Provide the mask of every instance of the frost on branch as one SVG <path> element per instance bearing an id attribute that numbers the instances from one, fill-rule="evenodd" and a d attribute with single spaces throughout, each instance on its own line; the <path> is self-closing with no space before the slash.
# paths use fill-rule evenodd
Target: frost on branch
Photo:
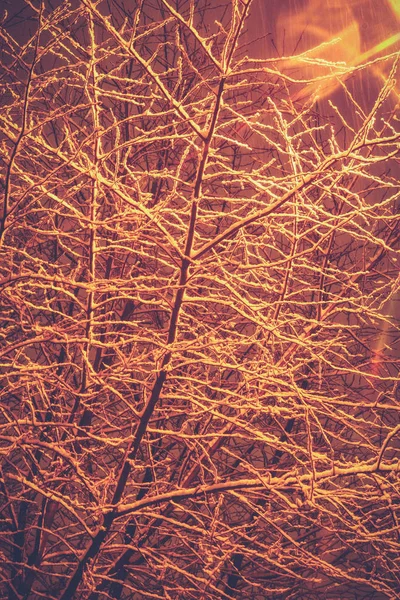
<path id="1" fill-rule="evenodd" d="M 359 50 L 356 58 L 342 50 L 347 37 L 315 40 L 319 47 L 278 52 L 259 25 L 262 1 L 157 0 L 82 2 L 29 2 L 2 21 L 1 206 L 0 496 L 1 596 L 13 599 L 197 599 L 399 598 L 399 283 L 398 44 L 397 38 Z M 353 17 L 350 32 L 358 31 L 356 10 Z"/>

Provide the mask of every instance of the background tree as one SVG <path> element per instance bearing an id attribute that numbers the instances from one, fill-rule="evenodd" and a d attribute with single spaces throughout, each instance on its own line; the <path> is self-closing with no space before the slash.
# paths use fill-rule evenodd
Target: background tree
<path id="1" fill-rule="evenodd" d="M 2 159 L 1 280 L 1 497 L 1 596 L 16 599 L 271 598 L 399 598 L 399 385 L 398 288 L 399 229 L 397 35 L 391 35 L 350 56 L 342 50 L 358 30 L 356 9 L 341 40 L 316 39 L 320 47 L 261 56 L 268 32 L 256 27 L 265 5 L 257 0 L 168 0 L 45 2 L 27 0 L 2 19 L 2 110 L 0 117 Z M 298 3 L 293 37 L 298 36 L 311 4 Z M 320 12 L 313 30 L 320 32 Z"/>

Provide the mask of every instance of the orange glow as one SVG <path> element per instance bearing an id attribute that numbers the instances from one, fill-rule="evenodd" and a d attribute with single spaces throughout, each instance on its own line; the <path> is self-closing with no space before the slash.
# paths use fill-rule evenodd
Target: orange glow
<path id="1" fill-rule="evenodd" d="M 397 17 L 399 20 L 400 18 L 400 0 L 389 0 L 389 3 L 394 13 Z"/>
<path id="2" fill-rule="evenodd" d="M 328 6 L 320 0 L 311 0 L 295 15 L 282 12 L 279 22 L 279 29 L 285 36 L 285 53 L 296 51 L 297 58 L 289 61 L 289 66 L 296 69 L 294 76 L 299 80 L 313 80 L 291 96 L 294 101 L 307 99 L 315 95 L 320 99 L 330 96 L 338 87 L 342 81 L 352 73 L 355 68 L 377 57 L 384 51 L 395 50 L 400 41 L 400 34 L 393 32 L 393 18 L 398 19 L 400 15 L 400 0 L 389 0 L 380 9 L 379 27 L 374 28 L 372 15 L 363 17 L 366 5 L 365 0 L 350 3 L 346 0 L 338 0 Z M 375 77 L 382 79 L 381 66 L 374 66 Z"/>
<path id="3" fill-rule="evenodd" d="M 367 51 L 357 57 L 357 61 L 354 64 L 354 66 L 372 58 L 385 50 L 386 50 L 393 46 L 400 41 L 400 33 L 388 37 L 388 38 L 377 44 Z"/>
<path id="4" fill-rule="evenodd" d="M 387 317 L 382 326 L 381 331 L 376 341 L 371 362 L 371 373 L 376 376 L 381 374 L 380 371 L 385 364 L 385 358 L 388 347 L 389 349 L 392 342 L 391 338 L 391 334 L 393 334 L 393 324 L 391 321 L 396 315 L 398 304 L 400 297 L 399 290 L 389 299 L 388 298 L 386 312 Z"/>

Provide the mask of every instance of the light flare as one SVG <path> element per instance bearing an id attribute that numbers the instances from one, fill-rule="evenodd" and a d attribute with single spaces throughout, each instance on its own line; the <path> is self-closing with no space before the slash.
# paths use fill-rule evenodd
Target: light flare
<path id="1" fill-rule="evenodd" d="M 391 48 L 396 52 L 396 46 L 400 46 L 400 33 L 394 31 L 395 22 L 400 18 L 400 0 L 388 0 L 378 7 L 368 0 L 358 0 L 350 2 L 346 0 L 338 0 L 328 6 L 323 0 L 309 0 L 304 8 L 295 15 L 284 12 L 280 16 L 278 28 L 285 37 L 285 53 L 288 49 L 301 57 L 288 61 L 286 66 L 296 70 L 295 77 L 299 80 L 316 79 L 293 94 L 292 101 L 305 100 L 315 95 L 320 99 L 330 96 L 347 77 L 359 66 L 378 57 L 383 52 Z M 381 67 L 378 63 L 373 69 L 379 79 L 385 76 Z"/>
<path id="2" fill-rule="evenodd" d="M 389 4 L 397 18 L 400 20 L 400 0 L 389 0 Z"/>
<path id="3" fill-rule="evenodd" d="M 385 309 L 384 311 L 387 317 L 382 326 L 380 334 L 377 338 L 373 350 L 373 354 L 371 362 L 371 373 L 376 376 L 380 374 L 381 369 L 385 366 L 386 355 L 387 351 L 392 352 L 391 344 L 393 343 L 393 335 L 395 331 L 395 327 L 393 324 L 393 319 L 396 318 L 399 312 L 400 298 L 400 275 L 399 275 L 393 288 L 393 291 L 388 293 L 388 297 L 385 303 Z M 398 348 L 395 352 L 395 355 L 398 356 Z"/>

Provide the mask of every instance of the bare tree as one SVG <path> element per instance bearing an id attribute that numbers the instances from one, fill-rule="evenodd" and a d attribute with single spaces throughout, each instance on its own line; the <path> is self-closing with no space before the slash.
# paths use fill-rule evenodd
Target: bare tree
<path id="1" fill-rule="evenodd" d="M 341 40 L 321 40 L 320 48 L 261 57 L 259 48 L 268 32 L 257 29 L 257 17 L 267 4 L 257 0 L 101 0 L 52 1 L 27 0 L 3 19 L 0 122 L 2 159 L 0 388 L 1 506 L 0 518 L 1 596 L 12 599 L 265 599 L 400 598 L 399 409 L 399 229 L 398 35 L 346 62 L 335 53 Z"/>

